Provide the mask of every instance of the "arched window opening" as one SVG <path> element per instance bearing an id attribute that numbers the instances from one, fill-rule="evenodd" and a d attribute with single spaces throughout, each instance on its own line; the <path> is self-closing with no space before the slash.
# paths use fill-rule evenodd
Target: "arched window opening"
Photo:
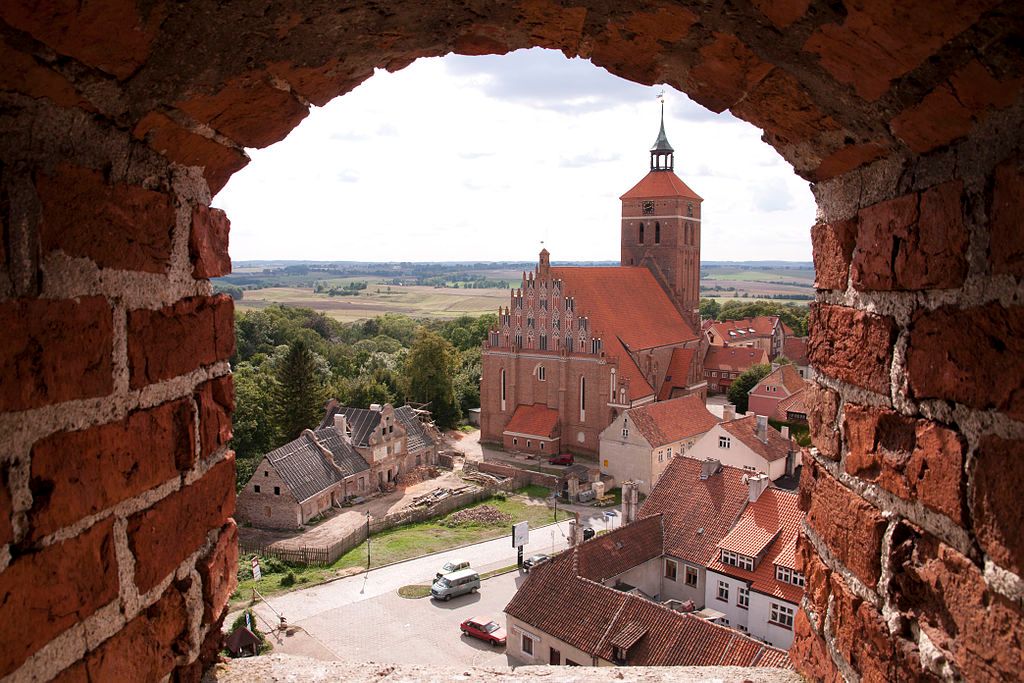
<path id="1" fill-rule="evenodd" d="M 642 245 L 644 242 L 645 225 L 641 222 L 639 225 L 638 234 L 638 243 Z"/>
<path id="2" fill-rule="evenodd" d="M 660 243 L 660 222 L 656 222 L 655 227 L 655 237 L 654 241 L 656 245 Z"/>

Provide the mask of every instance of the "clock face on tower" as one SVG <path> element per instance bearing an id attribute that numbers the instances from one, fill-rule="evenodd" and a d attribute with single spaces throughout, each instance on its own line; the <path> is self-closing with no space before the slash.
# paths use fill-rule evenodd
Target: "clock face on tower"
<path id="1" fill-rule="evenodd" d="M 654 201 L 642 201 L 642 211 L 644 215 L 648 215 L 653 214 L 654 210 Z"/>

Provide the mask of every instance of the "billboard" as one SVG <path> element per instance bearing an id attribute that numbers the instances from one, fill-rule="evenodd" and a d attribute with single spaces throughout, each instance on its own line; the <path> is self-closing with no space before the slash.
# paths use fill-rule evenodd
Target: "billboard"
<path id="1" fill-rule="evenodd" d="M 526 545 L 529 541 L 529 529 L 527 520 L 517 523 L 512 526 L 512 546 L 518 548 Z"/>

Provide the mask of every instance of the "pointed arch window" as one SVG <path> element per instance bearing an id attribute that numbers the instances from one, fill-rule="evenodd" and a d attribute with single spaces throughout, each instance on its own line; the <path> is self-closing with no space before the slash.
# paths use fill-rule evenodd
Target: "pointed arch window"
<path id="1" fill-rule="evenodd" d="M 692 202 L 688 202 L 687 205 L 687 216 L 689 217 L 693 217 L 694 213 L 693 214 L 694 209 L 693 204 Z"/>
<path id="2" fill-rule="evenodd" d="M 639 223 L 638 236 L 638 244 L 644 244 L 645 232 L 645 227 L 643 222 Z"/>
<path id="3" fill-rule="evenodd" d="M 655 237 L 654 241 L 656 245 L 660 243 L 660 222 L 656 222 L 655 225 Z"/>
<path id="4" fill-rule="evenodd" d="M 579 392 L 580 399 L 579 397 L 580 420 L 585 421 L 586 399 L 586 377 L 581 375 L 580 377 Z"/>

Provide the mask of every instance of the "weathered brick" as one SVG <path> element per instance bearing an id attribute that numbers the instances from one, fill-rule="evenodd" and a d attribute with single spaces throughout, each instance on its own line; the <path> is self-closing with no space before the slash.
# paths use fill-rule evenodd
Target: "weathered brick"
<path id="1" fill-rule="evenodd" d="M 136 411 L 121 421 L 78 431 L 57 433 L 36 443 L 32 450 L 30 486 L 34 500 L 29 516 L 31 540 L 36 540 L 77 521 L 142 493 L 176 476 L 179 468 L 188 468 L 195 459 L 194 433 L 196 429 L 188 400 L 180 400 L 151 409 Z"/>
<path id="2" fill-rule="evenodd" d="M 767 17 L 780 29 L 785 28 L 803 16 L 808 8 L 811 0 L 753 0 L 754 6 Z"/>
<path id="3" fill-rule="evenodd" d="M 715 111 L 722 111 L 739 101 L 772 70 L 772 66 L 760 59 L 736 37 L 721 33 L 715 33 L 712 41 L 699 50 L 699 60 L 686 77 L 687 92 L 697 101 Z"/>
<path id="4" fill-rule="evenodd" d="M 890 152 L 888 146 L 875 142 L 842 146 L 824 157 L 812 174 L 815 180 L 821 181 L 842 175 L 861 166 L 884 157 Z"/>
<path id="5" fill-rule="evenodd" d="M 1020 219 L 1024 214 L 1024 158 L 1014 158 L 1001 163 L 995 170 L 990 209 L 990 255 L 992 272 L 996 274 L 1007 274 L 1024 277 L 1024 222 Z"/>
<path id="6" fill-rule="evenodd" d="M 815 272 L 814 287 L 818 289 L 846 290 L 853 250 L 856 242 L 857 228 L 856 218 L 830 223 L 819 223 L 812 227 L 811 234 Z"/>
<path id="7" fill-rule="evenodd" d="M 1019 676 L 1022 650 L 1024 646 L 1024 615 L 1020 606 L 988 588 L 979 568 L 963 555 L 925 532 L 902 521 L 894 532 L 891 562 L 892 578 L 890 587 L 894 603 L 906 619 L 916 622 L 936 647 L 940 648 L 964 680 L 1016 680 Z"/>
<path id="8" fill-rule="evenodd" d="M 801 83 L 795 77 L 780 69 L 773 69 L 763 80 L 750 86 L 749 92 L 730 109 L 735 115 L 765 130 L 765 140 L 777 148 L 781 146 L 798 144 L 840 128 L 835 119 L 820 110 Z"/>
<path id="9" fill-rule="evenodd" d="M 108 395 L 113 389 L 112 359 L 113 337 L 113 314 L 108 304 L 103 297 L 85 297 L 77 300 L 46 300 L 22 299 L 0 302 L 0 353 L 0 411 L 19 411 L 69 400 Z"/>
<path id="10" fill-rule="evenodd" d="M 901 678 L 893 641 L 879 611 L 870 603 L 863 600 L 851 591 L 841 576 L 833 573 L 830 578 L 831 592 L 834 597 L 831 624 L 834 635 L 834 644 L 837 650 L 865 682 L 885 683 Z"/>
<path id="11" fill-rule="evenodd" d="M 234 351 L 234 335 L 233 302 L 227 294 L 222 294 L 211 297 L 190 297 L 155 311 L 142 309 L 130 311 L 128 315 L 128 351 L 131 387 L 136 388 L 184 374 L 199 367 L 228 359 Z"/>
<path id="12" fill-rule="evenodd" d="M 224 647 L 223 623 L 226 612 L 216 620 L 211 623 L 206 636 L 201 646 L 198 658 L 190 664 L 178 668 L 174 671 L 172 681 L 176 683 L 201 683 L 204 673 L 217 663 L 219 653 Z"/>
<path id="13" fill-rule="evenodd" d="M 227 146 L 211 139 L 184 129 L 162 113 L 151 111 L 138 122 L 133 130 L 133 135 L 170 160 L 188 166 L 201 166 L 212 195 L 216 195 L 224 186 L 233 174 L 248 164 L 249 158 L 242 150 Z"/>
<path id="14" fill-rule="evenodd" d="M 77 537 L 36 550 L 17 555 L 0 575 L 0 643 L 0 677 L 5 676 L 22 664 L 28 657 L 65 630 L 86 618 L 118 596 L 119 584 L 113 537 L 113 520 L 107 520 L 94 526 Z"/>
<path id="15" fill-rule="evenodd" d="M 862 582 L 873 588 L 878 580 L 881 568 L 880 549 L 886 523 L 879 510 L 842 485 L 812 459 L 805 462 L 800 483 L 800 505 L 807 513 L 806 521 L 832 551 Z"/>
<path id="16" fill-rule="evenodd" d="M 193 276 L 197 278 L 208 278 L 221 276 L 231 273 L 231 261 L 228 252 L 228 238 L 231 224 L 224 211 L 201 205 L 195 207 L 193 211 L 189 242 L 190 254 L 193 264 Z"/>
<path id="17" fill-rule="evenodd" d="M 808 356 L 811 363 L 825 374 L 886 396 L 890 395 L 890 368 L 896 332 L 893 319 L 888 316 L 882 316 L 850 308 L 826 304 L 814 304 L 811 308 Z"/>
<path id="18" fill-rule="evenodd" d="M 824 639 L 815 633 L 808 618 L 802 609 L 798 609 L 794 621 L 794 639 L 789 651 L 790 657 L 796 670 L 802 674 L 807 680 L 823 683 L 845 683 L 845 680 L 835 665 L 827 649 Z"/>
<path id="19" fill-rule="evenodd" d="M 811 544 L 803 533 L 798 537 L 796 562 L 798 570 L 805 575 L 806 583 L 805 592 L 819 620 L 819 627 L 823 622 L 827 608 L 831 589 L 830 582 L 831 570 L 824 564 Z"/>
<path id="20" fill-rule="evenodd" d="M 812 442 L 818 449 L 820 454 L 832 460 L 838 460 L 841 450 L 841 442 L 837 422 L 837 415 L 841 399 L 837 393 L 814 382 L 809 382 L 805 402 L 807 409 L 807 416 Z"/>
<path id="21" fill-rule="evenodd" d="M 178 656 L 187 655 L 189 649 L 187 608 L 181 592 L 172 584 L 155 604 L 150 606 L 117 633 L 88 655 L 86 663 L 90 681 L 159 681 L 172 671 Z"/>
<path id="22" fill-rule="evenodd" d="M 927 507 L 949 517 L 958 524 L 962 524 L 963 471 L 965 447 L 962 437 L 954 431 L 929 420 L 916 420 L 886 409 L 847 405 L 845 413 L 845 427 L 849 450 L 845 463 L 847 473 L 878 484 L 884 489 L 906 500 L 918 500 Z"/>
<path id="23" fill-rule="evenodd" d="M 852 274 L 854 287 L 863 290 L 903 290 L 958 287 L 962 284 L 967 273 L 966 251 L 968 235 L 962 219 L 961 198 L 963 187 L 962 181 L 956 180 L 934 187 L 920 194 L 915 193 L 868 207 L 860 211 Z"/>
<path id="24" fill-rule="evenodd" d="M 1020 496 L 1024 488 L 1024 440 L 986 436 L 981 441 L 976 451 L 973 467 L 970 506 L 975 533 L 982 548 L 996 564 L 1019 575 L 1024 575 L 1024 515 L 1024 502 Z"/>
<path id="25" fill-rule="evenodd" d="M 211 456 L 217 449 L 230 441 L 232 436 L 231 415 L 235 408 L 233 381 L 231 376 L 227 375 L 202 384 L 197 389 L 195 395 L 199 413 L 201 457 L 206 458 Z"/>
<path id="26" fill-rule="evenodd" d="M 912 319 L 907 357 L 907 375 L 911 392 L 915 399 L 953 400 L 978 409 L 998 409 L 1017 419 L 1024 418 L 1024 306 L 1004 307 L 996 301 L 983 306 L 963 309 L 945 305 L 933 311 L 919 310 Z"/>
<path id="27" fill-rule="evenodd" d="M 225 460 L 215 465 L 199 480 L 159 501 L 152 507 L 130 517 L 128 521 L 128 541 L 136 562 L 136 584 L 141 592 L 146 592 L 177 569 L 178 565 L 202 544 L 210 530 L 222 526 L 233 513 L 235 504 L 235 469 L 234 454 L 230 452 Z"/>
<path id="28" fill-rule="evenodd" d="M 164 274 L 169 268 L 175 219 L 171 195 L 129 185 L 108 183 L 101 172 L 61 163 L 51 174 L 40 173 L 36 179 L 42 210 L 40 241 L 44 252 L 60 250 L 71 256 L 90 258 L 100 267 Z"/>
<path id="29" fill-rule="evenodd" d="M 0 38 L 0 62 L 8 66 L 0 71 L 0 89 L 28 94 L 33 97 L 45 97 L 64 107 L 72 107 L 76 106 L 86 109 L 92 109 L 91 105 L 79 96 L 72 84 L 62 75 L 38 63 L 34 57 L 9 45 L 6 40 Z"/>
<path id="30" fill-rule="evenodd" d="M 0 548 L 13 540 L 13 528 L 11 520 L 13 512 L 12 500 L 9 488 L 9 477 L 6 465 L 0 465 Z"/>
<path id="31" fill-rule="evenodd" d="M 238 540 L 237 527 L 233 519 L 227 521 L 216 544 L 207 556 L 201 559 L 198 564 L 199 573 L 202 580 L 204 601 L 204 623 L 208 623 L 222 616 L 229 599 L 237 584 L 238 562 Z"/>

